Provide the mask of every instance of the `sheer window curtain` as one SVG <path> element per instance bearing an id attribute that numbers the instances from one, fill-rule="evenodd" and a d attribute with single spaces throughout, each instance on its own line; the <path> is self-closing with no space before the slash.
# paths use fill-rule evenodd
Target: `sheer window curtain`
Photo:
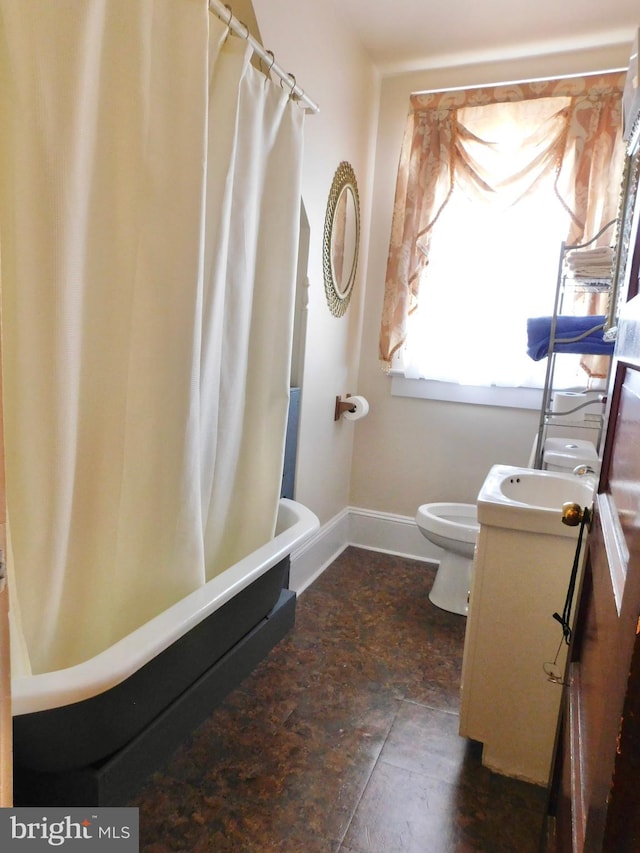
<path id="1" fill-rule="evenodd" d="M 286 419 L 299 210 L 303 111 L 250 64 L 250 47 L 208 11 L 207 0 L 101 0 L 15 3 L 0 0 L 1 57 L 0 222 L 7 471 L 15 673 L 68 667 L 100 651 L 273 536 L 281 478 Z"/>
<path id="2" fill-rule="evenodd" d="M 432 229 L 451 198 L 455 181 L 480 195 L 494 191 L 487 184 L 482 166 L 475 157 L 474 144 L 478 152 L 478 139 L 463 125 L 464 108 L 541 99 L 558 99 L 559 108 L 546 122 L 546 137 L 541 138 L 529 162 L 505 177 L 503 187 L 524 187 L 524 195 L 535 188 L 535 176 L 555 169 L 557 196 L 569 214 L 571 223 L 565 240 L 571 243 L 588 239 L 606 222 L 615 217 L 619 200 L 623 153 L 621 141 L 621 96 L 625 74 L 617 73 L 582 78 L 413 95 L 411 99 L 398 170 L 380 333 L 380 360 L 388 370 L 394 354 L 406 340 L 409 318 L 418 304 L 421 277 L 428 263 Z"/>

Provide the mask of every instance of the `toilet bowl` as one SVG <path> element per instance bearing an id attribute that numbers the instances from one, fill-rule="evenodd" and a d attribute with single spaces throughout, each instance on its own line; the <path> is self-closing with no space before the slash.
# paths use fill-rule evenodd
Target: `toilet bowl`
<path id="1" fill-rule="evenodd" d="M 475 545 L 479 529 L 476 504 L 459 503 L 430 503 L 419 506 L 416 515 L 416 523 L 422 534 L 430 541 L 444 550 L 429 597 L 433 604 L 444 610 L 466 616 L 468 611 L 468 602 Z"/>

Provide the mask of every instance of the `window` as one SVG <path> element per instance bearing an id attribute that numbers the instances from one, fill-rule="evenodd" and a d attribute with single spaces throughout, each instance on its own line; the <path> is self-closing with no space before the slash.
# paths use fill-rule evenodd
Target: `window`
<path id="1" fill-rule="evenodd" d="M 450 197 L 432 229 L 429 247 L 429 261 L 422 273 L 419 307 L 409 316 L 407 340 L 401 355 L 405 376 L 482 386 L 543 387 L 546 362 L 534 362 L 527 354 L 526 318 L 550 314 L 553 308 L 561 243 L 570 229 L 570 216 L 555 191 L 556 175 L 551 163 L 532 174 L 526 169 L 544 147 L 540 138 L 540 124 L 566 106 L 566 97 L 471 108 L 459 111 L 461 124 L 474 136 L 465 152 L 472 161 L 473 177 L 466 172 L 457 178 Z M 578 385 L 586 379 L 577 356 L 563 359 L 558 369 L 564 370 L 563 385 Z M 489 189 L 477 190 L 478 175 Z"/>
<path id="2" fill-rule="evenodd" d="M 462 383 L 469 388 L 541 388 L 547 362 L 535 362 L 527 356 L 527 318 L 552 314 L 562 240 L 569 244 L 586 242 L 617 214 L 624 152 L 620 134 L 623 73 L 611 74 L 412 95 L 399 164 L 380 333 L 380 357 L 387 370 L 401 362 L 406 377 L 429 377 L 435 383 Z M 559 380 L 567 387 L 584 384 L 588 377 L 576 359 L 562 357 L 563 377 Z M 585 310 L 597 314 L 595 303 Z"/>

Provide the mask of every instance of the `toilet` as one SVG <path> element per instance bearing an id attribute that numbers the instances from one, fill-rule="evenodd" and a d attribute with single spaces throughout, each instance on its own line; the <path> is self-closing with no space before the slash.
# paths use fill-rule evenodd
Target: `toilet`
<path id="1" fill-rule="evenodd" d="M 441 609 L 454 613 L 466 616 L 468 611 L 468 602 L 475 545 L 479 529 L 476 504 L 459 503 L 429 503 L 419 506 L 416 515 L 416 523 L 422 534 L 431 542 L 444 550 L 429 597 L 432 603 Z"/>
<path id="2" fill-rule="evenodd" d="M 468 612 L 468 602 L 475 545 L 479 531 L 476 505 L 461 503 L 427 503 L 418 508 L 415 519 L 420 532 L 431 542 L 444 550 L 429 597 L 432 603 L 441 609 L 466 616 Z M 600 469 L 600 461 L 594 444 L 588 440 L 550 437 L 544 440 L 542 469 L 572 474 L 578 466 L 586 465 L 597 474 Z M 535 443 L 529 467 L 533 467 Z"/>
<path id="3" fill-rule="evenodd" d="M 550 437 L 545 439 L 543 447 L 542 470 L 558 471 L 571 474 L 578 466 L 583 465 L 589 466 L 597 474 L 600 469 L 600 461 L 594 444 L 590 441 L 571 438 Z"/>

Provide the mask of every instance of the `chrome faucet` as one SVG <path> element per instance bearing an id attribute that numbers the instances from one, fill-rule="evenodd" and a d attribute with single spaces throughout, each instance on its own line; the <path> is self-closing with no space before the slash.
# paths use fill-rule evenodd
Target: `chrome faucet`
<path id="1" fill-rule="evenodd" d="M 573 469 L 572 474 L 579 476 L 584 476 L 590 474 L 597 474 L 594 468 L 587 464 L 580 464 Z"/>

